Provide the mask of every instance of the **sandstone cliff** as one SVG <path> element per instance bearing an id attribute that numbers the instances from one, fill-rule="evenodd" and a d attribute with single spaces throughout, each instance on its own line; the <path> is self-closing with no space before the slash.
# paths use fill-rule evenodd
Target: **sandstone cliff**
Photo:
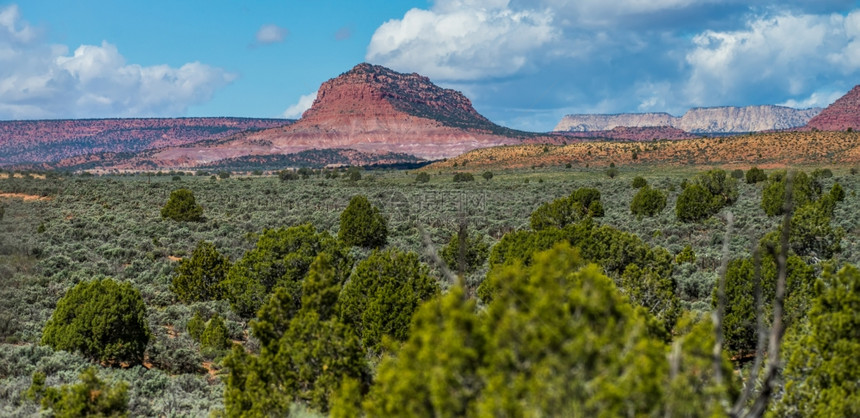
<path id="1" fill-rule="evenodd" d="M 666 113 L 630 113 L 628 114 L 586 114 L 568 115 L 564 116 L 554 129 L 555 132 L 581 132 L 608 131 L 618 127 L 645 127 L 674 126 L 678 118 Z"/>
<path id="2" fill-rule="evenodd" d="M 435 159 L 455 156 L 475 148 L 518 143 L 532 135 L 495 125 L 477 112 L 466 97 L 459 92 L 434 85 L 428 78 L 415 74 L 402 74 L 383 67 L 364 63 L 341 75 L 323 83 L 311 108 L 305 112 L 302 118 L 292 125 L 237 135 L 207 146 L 174 148 L 165 149 L 149 157 L 160 165 L 192 165 L 211 164 L 219 160 L 251 155 L 291 154 L 311 149 L 351 149 L 365 153 L 403 153 L 426 159 Z"/>
<path id="3" fill-rule="evenodd" d="M 822 111 L 808 122 L 807 128 L 825 131 L 837 131 L 846 130 L 850 128 L 855 131 L 860 130 L 860 84 Z"/>
<path id="4" fill-rule="evenodd" d="M 611 130 L 616 127 L 644 127 L 669 126 L 693 133 L 740 133 L 787 129 L 805 125 L 811 118 L 820 112 L 821 108 L 805 109 L 800 110 L 781 106 L 765 105 L 761 106 L 692 108 L 679 118 L 666 113 L 645 113 L 602 115 L 566 115 L 553 130 L 579 132 Z"/>
<path id="5" fill-rule="evenodd" d="M 607 131 L 567 132 L 560 132 L 555 134 L 567 138 L 578 138 L 594 140 L 599 140 L 606 139 L 611 140 L 634 141 L 673 140 L 694 138 L 698 136 L 679 129 L 667 126 L 649 127 L 650 126 L 640 127 L 617 126 Z"/>
<path id="6" fill-rule="evenodd" d="M 183 146 L 204 141 L 221 139 L 243 131 L 256 130 L 287 125 L 293 121 L 283 119 L 217 118 L 150 118 L 116 119 L 54 120 L 0 121 L 0 166 L 13 164 L 53 162 L 94 153 L 140 152 L 144 150 L 174 146 Z"/>

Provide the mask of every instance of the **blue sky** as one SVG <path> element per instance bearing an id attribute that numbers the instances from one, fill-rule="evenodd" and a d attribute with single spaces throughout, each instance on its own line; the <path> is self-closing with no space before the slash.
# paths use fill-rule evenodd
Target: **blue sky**
<path id="1" fill-rule="evenodd" d="M 137 2 L 109 0 L 0 2 L 0 119 L 173 116 L 297 117 L 312 101 L 319 84 L 364 61 L 426 75 L 438 84 L 463 91 L 482 114 L 501 124 L 521 129 L 549 131 L 564 114 L 665 111 L 678 115 L 693 106 L 781 104 L 797 107 L 826 106 L 860 81 L 860 1 L 828 0 L 648 0 L 566 0 L 306 1 L 159 1 Z"/>

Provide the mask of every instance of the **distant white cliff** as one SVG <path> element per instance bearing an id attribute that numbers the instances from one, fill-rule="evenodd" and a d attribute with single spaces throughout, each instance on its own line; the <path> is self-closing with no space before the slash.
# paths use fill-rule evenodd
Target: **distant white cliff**
<path id="1" fill-rule="evenodd" d="M 800 109 L 771 105 L 760 105 L 762 106 L 693 108 L 680 117 L 664 113 L 590 114 L 566 115 L 553 130 L 557 132 L 581 132 L 610 130 L 616 127 L 644 127 L 669 126 L 693 133 L 741 133 L 793 128 L 803 126 L 812 118 L 821 112 L 822 108 Z"/>

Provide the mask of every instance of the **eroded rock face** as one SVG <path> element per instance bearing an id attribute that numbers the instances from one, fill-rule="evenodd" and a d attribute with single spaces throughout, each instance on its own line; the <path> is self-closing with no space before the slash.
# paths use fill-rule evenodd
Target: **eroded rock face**
<path id="1" fill-rule="evenodd" d="M 215 140 L 227 137 L 243 131 L 284 126 L 293 122 L 283 119 L 217 118 L 150 118 L 116 119 L 50 120 L 15 121 L 0 121 L 0 165 L 52 162 L 93 153 L 137 152 L 157 148 L 183 146 L 206 140 Z"/>
<path id="2" fill-rule="evenodd" d="M 690 110 L 682 116 L 680 122 L 676 127 L 689 132 L 700 133 L 739 133 L 789 129 L 795 127 L 802 126 L 814 116 L 820 112 L 821 108 L 803 109 L 796 109 L 780 106 L 764 105 L 762 106 L 726 107 L 694 108 Z"/>
<path id="3" fill-rule="evenodd" d="M 480 115 L 473 107 L 469 99 L 457 91 L 436 86 L 428 78 L 415 73 L 409 74 L 398 73 L 385 67 L 363 63 L 356 66 L 352 70 L 322 84 L 313 105 L 301 118 L 304 125 L 330 125 L 359 116 L 363 118 L 402 116 L 403 114 L 437 121 L 446 126 L 470 129 L 493 131 L 501 128 Z"/>
<path id="4" fill-rule="evenodd" d="M 808 122 L 807 128 L 812 129 L 817 129 L 823 131 L 841 131 L 850 128 L 854 131 L 860 130 L 860 85 L 857 85 L 845 95 L 838 99 L 832 104 L 823 110 Z"/>
<path id="5" fill-rule="evenodd" d="M 402 74 L 383 67 L 360 63 L 350 71 L 323 83 L 312 106 L 296 124 L 236 136 L 227 141 L 205 147 L 168 149 L 152 157 L 161 161 L 195 158 L 205 163 L 247 155 L 288 154 L 311 149 L 346 148 L 368 153 L 403 153 L 426 159 L 451 157 L 479 147 L 519 143 L 523 134 L 494 124 L 474 110 L 469 100 L 459 92 L 434 85 L 428 78 L 415 74 Z"/>
<path id="6" fill-rule="evenodd" d="M 630 113 L 626 114 L 589 114 L 565 115 L 553 130 L 557 132 L 584 132 L 607 131 L 611 130 L 617 127 L 631 127 L 629 128 L 646 127 L 673 126 L 678 118 L 667 113 Z"/>
<path id="7" fill-rule="evenodd" d="M 564 137 L 573 138 L 596 139 L 604 139 L 628 141 L 638 141 L 669 140 L 690 139 L 698 137 L 680 129 L 667 126 L 649 127 L 635 127 L 617 126 L 607 131 L 571 132 L 563 132 L 558 134 Z"/>
<path id="8" fill-rule="evenodd" d="M 579 132 L 611 130 L 616 127 L 646 127 L 669 126 L 693 133 L 741 133 L 788 129 L 805 125 L 811 118 L 820 112 L 821 108 L 805 109 L 795 109 L 781 106 L 765 105 L 761 106 L 693 108 L 679 118 L 666 113 L 645 113 L 602 115 L 569 115 L 564 117 L 554 130 Z"/>
<path id="9" fill-rule="evenodd" d="M 252 130 L 237 129 L 232 131 L 204 127 L 200 130 L 209 134 L 205 142 L 195 139 L 184 142 L 151 140 L 142 147 L 89 147 L 90 155 L 66 154 L 42 161 L 56 161 L 52 166 L 107 168 L 189 168 L 211 165 L 223 160 L 248 161 L 264 160 L 263 156 L 284 155 L 310 150 L 349 149 L 351 153 L 342 152 L 351 162 L 376 161 L 377 157 L 369 154 L 380 154 L 383 162 L 412 162 L 416 159 L 435 159 L 451 157 L 476 148 L 519 143 L 526 137 L 534 139 L 535 135 L 519 132 L 493 124 L 474 109 L 469 99 L 459 92 L 434 85 L 428 78 L 417 74 L 401 74 L 384 67 L 364 63 L 337 77 L 323 83 L 311 108 L 295 123 L 283 120 L 266 125 L 255 125 Z M 116 153 L 126 151 L 136 153 L 132 155 Z"/>

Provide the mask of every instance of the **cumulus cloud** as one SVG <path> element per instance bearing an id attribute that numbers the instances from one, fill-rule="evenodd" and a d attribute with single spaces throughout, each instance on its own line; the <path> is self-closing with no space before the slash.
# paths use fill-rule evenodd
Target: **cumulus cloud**
<path id="1" fill-rule="evenodd" d="M 833 82 L 848 75 L 857 75 L 860 70 L 860 10 L 845 16 L 838 14 L 815 15 L 811 14 L 786 14 L 749 21 L 744 29 L 733 31 L 704 31 L 693 38 L 693 49 L 685 56 L 691 72 L 685 89 L 694 102 L 703 104 L 713 100 L 730 100 L 747 97 L 750 90 L 764 93 L 783 92 L 790 96 L 809 95 L 824 83 Z"/>
<path id="2" fill-rule="evenodd" d="M 537 109 L 541 115 L 555 115 L 564 112 L 608 112 L 663 111 L 681 115 L 691 106 L 743 105 L 780 103 L 797 107 L 823 106 L 852 87 L 860 76 L 860 13 L 855 0 L 617 0 L 434 0 L 425 8 L 414 9 L 378 27 L 367 49 L 366 60 L 402 71 L 414 71 L 431 77 L 434 82 L 466 91 L 477 109 L 493 120 L 531 130 L 535 114 L 522 109 Z"/>
<path id="3" fill-rule="evenodd" d="M 817 107 L 825 107 L 831 104 L 845 94 L 845 91 L 816 91 L 807 97 L 798 99 L 790 99 L 778 105 L 801 109 Z"/>
<path id="4" fill-rule="evenodd" d="M 687 9 L 693 7 L 717 3 L 722 0 L 617 0 L 613 1 L 599 0 L 580 0 L 576 1 L 562 0 L 542 0 L 540 3 L 558 12 L 563 18 L 562 23 L 570 25 L 585 25 L 591 27 L 616 25 L 621 20 L 634 16 L 646 14 L 662 13 Z M 521 3 L 535 3 L 529 0 L 522 0 Z"/>
<path id="5" fill-rule="evenodd" d="M 189 106 L 208 101 L 217 90 L 231 82 L 236 76 L 223 70 L 196 62 L 188 63 L 178 68 L 165 65 L 145 66 L 127 63 L 114 45 L 103 41 L 101 45 L 81 45 L 70 55 L 67 46 L 47 44 L 41 41 L 32 27 L 22 19 L 15 5 L 0 9 L 0 119 L 107 117 L 172 116 L 185 114 Z"/>
<path id="6" fill-rule="evenodd" d="M 287 108 L 283 113 L 283 117 L 289 119 L 296 119 L 301 117 L 304 112 L 310 108 L 313 104 L 317 96 L 317 91 L 306 95 L 302 95 L 299 99 L 297 103 Z"/>
<path id="7" fill-rule="evenodd" d="M 508 76 L 516 73 L 528 65 L 531 57 L 543 47 L 558 37 L 559 33 L 553 22 L 553 14 L 547 10 L 511 9 L 507 0 L 440 0 L 429 10 L 411 9 L 400 19 L 390 20 L 379 27 L 372 37 L 365 57 L 369 61 L 404 71 L 415 71 L 434 78 L 446 80 L 473 80 L 488 77 Z"/>
<path id="8" fill-rule="evenodd" d="M 286 28 L 280 27 L 274 24 L 263 24 L 258 30 L 255 37 L 257 43 L 263 45 L 283 42 L 290 32 Z"/>

